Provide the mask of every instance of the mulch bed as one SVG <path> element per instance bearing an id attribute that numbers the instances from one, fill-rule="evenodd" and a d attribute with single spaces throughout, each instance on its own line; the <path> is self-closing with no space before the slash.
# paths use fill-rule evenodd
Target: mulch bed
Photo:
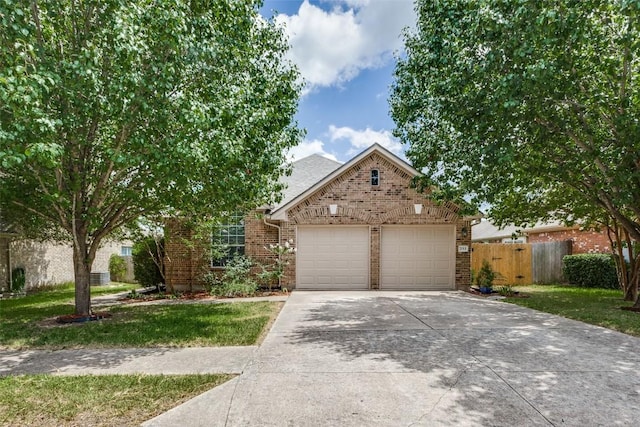
<path id="1" fill-rule="evenodd" d="M 635 307 L 631 306 L 629 307 L 621 307 L 621 310 L 635 312 L 640 313 L 640 307 Z"/>
<path id="2" fill-rule="evenodd" d="M 83 323 L 91 321 L 96 321 L 111 318 L 113 314 L 106 312 L 95 312 L 90 315 L 86 316 L 74 314 L 60 316 L 56 318 L 56 322 L 62 324 Z"/>
<path id="3" fill-rule="evenodd" d="M 129 296 L 120 299 L 119 301 L 126 302 L 139 302 L 161 300 L 165 299 L 172 300 L 183 300 L 187 301 L 196 300 L 230 299 L 227 297 L 212 295 L 206 291 L 188 292 L 184 292 L 175 294 L 169 293 L 158 293 L 154 291 L 146 293 L 142 292 L 138 293 L 133 297 Z M 274 290 L 270 291 L 267 290 L 263 291 L 259 291 L 249 297 L 280 296 L 285 296 L 289 293 L 278 290 Z M 238 299 L 242 297 L 234 297 Z"/>
<path id="4" fill-rule="evenodd" d="M 490 293 L 487 294 L 480 292 L 478 288 L 475 288 L 471 287 L 467 292 L 474 295 L 484 297 L 491 297 L 500 296 L 500 293 L 498 291 L 494 290 Z M 529 298 L 529 295 L 523 294 L 518 291 L 513 291 L 513 294 L 505 297 L 512 298 Z"/>

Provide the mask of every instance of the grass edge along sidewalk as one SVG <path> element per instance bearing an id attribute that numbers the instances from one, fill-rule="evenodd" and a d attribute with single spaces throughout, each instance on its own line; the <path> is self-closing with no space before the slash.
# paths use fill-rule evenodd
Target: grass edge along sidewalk
<path id="1" fill-rule="evenodd" d="M 70 376 L 28 375 L 0 377 L 0 425 L 25 425 L 41 427 L 59 425 L 128 426 L 136 426 L 194 397 L 231 379 L 233 375 L 215 374 L 199 375 L 100 375 Z"/>
<path id="2" fill-rule="evenodd" d="M 11 349 L 46 349 L 156 347 L 244 346 L 256 344 L 267 326 L 274 320 L 283 304 L 275 302 L 244 302 L 232 304 L 202 304 L 138 305 L 126 304 L 99 308 L 112 314 L 111 318 L 99 321 L 80 324 L 61 325 L 55 322 L 55 317 L 73 312 L 73 285 L 54 287 L 16 299 L 0 300 L 0 348 Z M 114 286 L 110 289 L 91 288 L 93 293 L 123 292 L 123 286 Z"/>

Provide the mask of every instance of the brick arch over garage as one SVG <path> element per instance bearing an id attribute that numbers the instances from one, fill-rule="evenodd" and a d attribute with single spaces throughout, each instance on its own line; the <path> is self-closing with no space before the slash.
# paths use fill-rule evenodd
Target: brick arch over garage
<path id="1" fill-rule="evenodd" d="M 336 213 L 332 215 L 328 205 L 324 206 L 313 206 L 298 210 L 289 215 L 289 221 L 293 224 L 326 224 L 330 223 L 339 224 L 370 224 L 373 219 L 371 212 L 361 209 L 351 207 L 337 206 Z"/>
<path id="2" fill-rule="evenodd" d="M 381 224 L 410 224 L 433 223 L 456 223 L 459 219 L 459 208 L 453 204 L 446 204 L 441 206 L 432 204 L 429 200 L 423 200 L 422 203 L 418 201 L 383 212 L 379 216 L 377 221 Z M 423 206 L 420 214 L 415 214 L 415 204 L 422 204 Z"/>

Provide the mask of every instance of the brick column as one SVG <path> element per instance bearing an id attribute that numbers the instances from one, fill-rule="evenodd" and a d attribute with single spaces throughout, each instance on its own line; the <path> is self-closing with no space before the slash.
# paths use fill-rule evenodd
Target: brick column
<path id="1" fill-rule="evenodd" d="M 379 289 L 380 277 L 380 225 L 370 226 L 370 289 Z"/>

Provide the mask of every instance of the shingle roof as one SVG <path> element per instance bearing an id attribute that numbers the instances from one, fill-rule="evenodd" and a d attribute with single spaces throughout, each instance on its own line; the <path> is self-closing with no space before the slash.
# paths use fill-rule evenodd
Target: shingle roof
<path id="1" fill-rule="evenodd" d="M 286 176 L 281 179 L 288 186 L 283 192 L 283 199 L 275 208 L 275 209 L 286 204 L 307 190 L 315 184 L 334 171 L 339 168 L 342 164 L 336 161 L 329 159 L 317 154 L 314 154 L 296 161 L 292 165 L 292 172 L 290 176 Z"/>
<path id="2" fill-rule="evenodd" d="M 523 228 L 516 227 L 513 225 L 509 225 L 502 229 L 498 228 L 490 220 L 484 220 L 472 226 L 471 241 L 478 241 L 494 239 L 511 238 L 513 233 L 515 233 Z"/>
<path id="3" fill-rule="evenodd" d="M 517 227 L 513 225 L 508 225 L 501 229 L 497 227 L 489 220 L 484 220 L 472 226 L 472 241 L 480 241 L 507 238 L 511 238 L 514 233 L 519 235 L 522 234 L 544 232 L 560 230 L 564 230 L 570 228 L 559 221 L 552 221 L 544 223 L 540 221 L 531 227 Z"/>

